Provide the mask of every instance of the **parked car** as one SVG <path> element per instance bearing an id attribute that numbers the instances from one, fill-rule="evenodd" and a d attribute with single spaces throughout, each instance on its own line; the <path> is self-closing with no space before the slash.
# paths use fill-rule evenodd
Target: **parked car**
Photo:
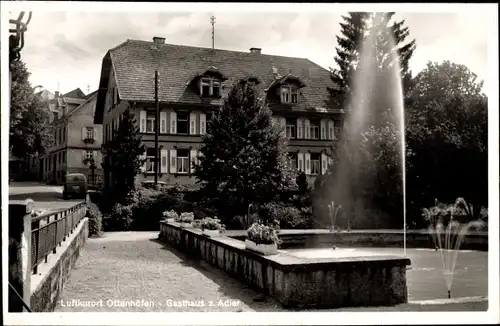
<path id="1" fill-rule="evenodd" d="M 87 195 L 88 190 L 87 179 L 85 175 L 80 173 L 74 173 L 70 174 L 67 174 L 65 179 L 63 191 L 63 199 L 74 198 L 81 198 L 85 199 Z"/>

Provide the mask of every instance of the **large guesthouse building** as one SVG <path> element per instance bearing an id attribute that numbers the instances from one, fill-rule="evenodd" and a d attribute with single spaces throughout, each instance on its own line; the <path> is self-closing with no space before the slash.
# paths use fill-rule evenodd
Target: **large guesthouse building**
<path id="1" fill-rule="evenodd" d="M 311 183 L 317 175 L 325 172 L 331 161 L 327 154 L 327 149 L 341 130 L 344 112 L 329 101 L 328 88 L 331 84 L 329 71 L 306 59 L 262 54 L 261 49 L 251 48 L 249 52 L 242 52 L 166 44 L 164 38 L 154 37 L 152 42 L 135 40 L 129 40 L 108 51 L 103 59 L 95 113 L 94 122 L 103 125 L 103 144 L 109 142 L 119 125 L 122 114 L 129 105 L 133 109 L 143 142 L 146 148 L 145 162 L 138 181 L 153 180 L 155 171 L 154 163 L 155 153 L 155 70 L 159 75 L 158 94 L 160 111 L 159 158 L 160 166 L 158 180 L 171 184 L 193 185 L 197 180 L 191 175 L 197 160 L 201 137 L 207 131 L 207 123 L 213 114 L 221 105 L 233 83 L 246 79 L 253 81 L 273 113 L 273 121 L 284 130 L 289 140 L 288 150 L 293 167 L 306 173 Z M 112 171 L 104 170 L 105 185 L 112 180 Z"/>

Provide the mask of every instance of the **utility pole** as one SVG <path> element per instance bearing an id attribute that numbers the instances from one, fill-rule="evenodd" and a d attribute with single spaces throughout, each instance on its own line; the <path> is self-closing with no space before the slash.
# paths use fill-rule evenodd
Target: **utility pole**
<path id="1" fill-rule="evenodd" d="M 215 16 L 211 16 L 210 19 L 212 26 L 212 49 L 214 49 L 214 28 L 215 20 Z"/>
<path id="2" fill-rule="evenodd" d="M 159 153 L 158 144 L 160 121 L 159 101 L 158 98 L 158 70 L 155 70 L 155 102 L 156 106 L 155 123 L 155 164 L 154 169 L 155 171 L 154 182 L 156 186 L 158 184 L 159 164 Z"/>

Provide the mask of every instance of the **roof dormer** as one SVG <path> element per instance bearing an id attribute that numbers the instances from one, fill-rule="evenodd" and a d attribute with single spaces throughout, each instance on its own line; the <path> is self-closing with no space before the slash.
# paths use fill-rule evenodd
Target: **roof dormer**
<path id="1" fill-rule="evenodd" d="M 281 77 L 276 78 L 272 83 L 265 91 L 268 92 L 274 89 L 276 90 L 276 94 L 279 95 L 281 103 L 288 104 L 297 104 L 299 101 L 300 89 L 306 86 L 304 82 L 302 82 L 300 78 L 292 74 L 288 74 L 287 76 Z"/>
<path id="2" fill-rule="evenodd" d="M 196 74 L 195 76 L 188 81 L 187 85 L 198 85 L 199 95 L 202 97 L 213 97 L 218 98 L 222 96 L 222 82 L 228 79 L 225 75 L 220 72 L 219 69 L 213 66 L 209 66 L 204 72 Z"/>

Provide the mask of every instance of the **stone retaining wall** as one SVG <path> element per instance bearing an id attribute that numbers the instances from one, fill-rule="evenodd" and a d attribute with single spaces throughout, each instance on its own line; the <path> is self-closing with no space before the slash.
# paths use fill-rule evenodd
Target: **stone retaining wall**
<path id="1" fill-rule="evenodd" d="M 351 306 L 393 305 L 407 302 L 406 266 L 410 264 L 410 259 L 392 256 L 359 257 L 320 259 L 306 259 L 298 258 L 281 251 L 277 255 L 263 256 L 245 249 L 244 242 L 225 236 L 210 238 L 201 234 L 201 230 L 181 228 L 177 223 L 162 221 L 160 225 L 160 239 L 174 246 L 192 256 L 198 257 L 267 295 L 273 296 L 286 307 L 305 307 L 328 308 Z"/>

